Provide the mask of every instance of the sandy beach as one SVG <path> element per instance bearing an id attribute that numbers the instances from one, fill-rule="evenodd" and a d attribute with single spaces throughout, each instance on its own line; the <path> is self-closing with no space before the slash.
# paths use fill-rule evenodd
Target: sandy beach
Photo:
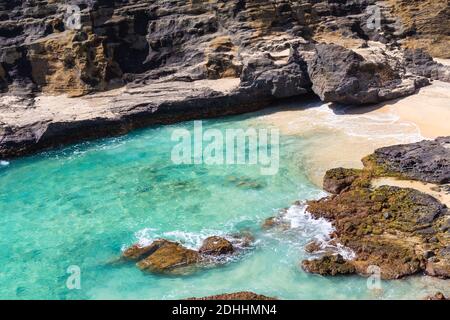
<path id="1" fill-rule="evenodd" d="M 281 133 L 291 135 L 302 135 L 307 142 L 302 158 L 303 165 L 306 167 L 308 176 L 312 182 L 320 186 L 325 172 L 329 169 L 340 166 L 358 168 L 362 168 L 361 158 L 371 153 L 377 148 L 395 144 L 416 142 L 425 139 L 430 139 L 450 134 L 450 83 L 435 81 L 429 86 L 424 88 L 414 95 L 405 98 L 379 105 L 366 107 L 340 108 L 318 102 L 294 103 L 285 103 L 278 106 L 282 111 L 271 110 L 254 119 L 256 123 L 272 125 L 280 129 Z"/>

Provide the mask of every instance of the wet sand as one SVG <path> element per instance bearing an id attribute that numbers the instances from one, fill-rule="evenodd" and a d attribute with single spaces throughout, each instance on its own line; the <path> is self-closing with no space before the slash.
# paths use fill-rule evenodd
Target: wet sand
<path id="1" fill-rule="evenodd" d="M 284 103 L 260 116 L 255 118 L 255 124 L 267 124 L 277 127 L 282 134 L 303 136 L 306 142 L 301 158 L 303 164 L 311 181 L 321 187 L 324 173 L 329 169 L 340 166 L 358 168 L 362 168 L 361 158 L 371 153 L 377 148 L 385 146 L 403 143 L 410 143 L 426 139 L 432 139 L 439 136 L 450 135 L 450 83 L 435 81 L 432 85 L 424 88 L 414 95 L 387 103 L 374 106 L 362 107 L 335 107 L 315 101 L 303 103 Z"/>

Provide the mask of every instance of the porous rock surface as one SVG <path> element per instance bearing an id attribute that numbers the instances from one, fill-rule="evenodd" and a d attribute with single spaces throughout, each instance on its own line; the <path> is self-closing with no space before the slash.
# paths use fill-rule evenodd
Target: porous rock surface
<path id="1" fill-rule="evenodd" d="M 448 136 L 411 144 L 393 146 L 379 149 L 364 159 L 365 168 L 360 170 L 337 168 L 327 172 L 324 183 L 328 190 L 334 194 L 322 199 L 308 202 L 308 211 L 316 218 L 324 218 L 331 222 L 335 230 L 331 236 L 333 241 L 351 249 L 354 254 L 353 258 L 346 260 L 339 256 L 327 253 L 322 257 L 303 261 L 302 266 L 305 271 L 326 275 L 357 273 L 363 275 L 372 275 L 376 267 L 382 279 L 395 279 L 419 273 L 442 278 L 450 278 L 450 214 L 446 206 L 433 197 L 414 189 L 389 186 L 372 188 L 370 183 L 371 179 L 382 176 L 399 177 L 437 183 L 447 183 L 449 170 L 445 163 L 450 159 L 447 148 Z"/>
<path id="2" fill-rule="evenodd" d="M 252 239 L 246 232 L 230 235 L 229 240 L 223 237 L 217 236 L 211 236 L 203 240 L 201 247 L 197 250 L 191 249 L 184 246 L 181 243 L 164 239 L 158 239 L 149 244 L 134 244 L 123 251 L 121 257 L 123 261 L 135 262 L 137 267 L 143 271 L 155 273 L 172 274 L 188 274 L 204 266 L 210 266 L 219 263 L 227 262 L 225 258 L 238 253 L 243 250 L 248 249 L 251 243 Z"/>
<path id="3" fill-rule="evenodd" d="M 0 0 L 0 158 L 9 158 L 68 143 L 99 137 L 123 134 L 135 128 L 154 124 L 248 112 L 260 109 L 277 99 L 314 93 L 327 102 L 362 104 L 378 102 L 411 94 L 434 79 L 449 81 L 448 67 L 436 63 L 424 50 L 445 58 L 445 45 L 434 51 L 433 42 L 423 48 L 407 44 L 412 39 L 422 39 L 427 36 L 442 39 L 448 35 L 448 7 L 432 0 L 425 7 L 416 1 L 397 5 L 386 1 L 364 0 L 357 1 L 283 0 L 192 0 L 188 1 L 172 0 L 56 0 L 20 1 Z M 371 8 L 380 10 L 380 25 L 375 28 L 370 27 Z M 393 23 L 404 20 L 405 28 L 399 30 Z"/>

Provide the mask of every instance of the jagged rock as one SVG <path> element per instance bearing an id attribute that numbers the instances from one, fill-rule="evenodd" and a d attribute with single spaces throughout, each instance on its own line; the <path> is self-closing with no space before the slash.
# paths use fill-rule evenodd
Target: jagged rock
<path id="1" fill-rule="evenodd" d="M 156 241 L 149 245 L 143 246 L 136 244 L 128 248 L 123 252 L 122 257 L 126 260 L 134 261 L 138 261 L 145 258 L 161 247 L 164 243 L 164 241 L 158 240 L 160 241 Z"/>
<path id="2" fill-rule="evenodd" d="M 178 243 L 166 240 L 158 240 L 151 244 L 143 259 L 138 262 L 137 265 L 141 270 L 160 273 L 173 272 L 181 268 L 188 267 L 200 262 L 201 258 L 198 252 L 184 247 Z"/>
<path id="3" fill-rule="evenodd" d="M 450 182 L 450 137 L 441 137 L 434 140 L 427 140 L 415 143 L 402 145 L 396 145 L 378 149 L 371 155 L 364 159 L 366 166 L 373 166 L 381 172 L 386 174 L 393 173 L 410 179 L 439 184 L 445 184 Z"/>
<path id="4" fill-rule="evenodd" d="M 306 64 L 300 56 L 298 56 L 296 49 L 291 49 L 292 54 L 287 64 L 281 66 L 276 64 L 269 54 L 259 57 L 250 59 L 244 67 L 241 78 L 241 86 L 247 90 L 261 92 L 261 95 L 265 95 L 272 96 L 276 98 L 281 98 L 292 97 L 302 95 L 307 93 L 311 85 L 306 69 Z"/>
<path id="5" fill-rule="evenodd" d="M 283 223 L 279 217 L 270 217 L 266 219 L 262 225 L 262 228 L 265 229 L 270 229 L 276 227 L 280 227 L 283 229 L 288 229 L 290 225 Z"/>
<path id="6" fill-rule="evenodd" d="M 227 294 L 223 294 L 211 296 L 200 298 L 190 298 L 187 300 L 276 300 L 276 298 L 273 298 L 251 292 L 243 291 L 244 292 L 239 292 Z"/>
<path id="7" fill-rule="evenodd" d="M 340 168 L 336 168 L 327 171 L 324 178 L 323 183 L 323 187 L 325 191 L 335 194 L 339 194 L 343 190 L 352 185 L 355 180 L 360 177 L 362 170 Z"/>
<path id="8" fill-rule="evenodd" d="M 102 1 L 14 1 L 0 0 L 0 92 L 6 93 L 0 97 L 0 157 L 7 158 L 31 153 L 47 148 L 94 138 L 122 134 L 141 126 L 256 111 L 279 99 L 310 93 L 312 84 L 315 92 L 327 101 L 361 104 L 387 100 L 414 93 L 416 88 L 427 84 L 429 59 L 412 59 L 396 45 L 406 34 L 391 33 L 388 21 L 384 21 L 381 29 L 367 30 L 367 8 L 374 4 L 374 0 L 363 0 L 356 2 L 234 0 L 226 1 L 163 1 L 145 0 Z M 381 54 L 387 59 L 377 63 L 346 49 L 330 45 L 316 44 L 327 37 L 320 37 L 331 32 L 339 43 L 364 43 L 370 48 L 368 40 L 378 40 L 387 44 Z M 431 34 L 427 20 L 434 26 L 433 36 L 446 35 L 447 26 L 438 24 L 433 12 L 444 18 L 448 15 L 442 7 L 433 5 L 426 9 L 427 15 L 417 23 L 423 28 L 418 33 Z M 393 13 L 403 14 L 401 10 L 376 1 L 389 21 Z M 91 95 L 63 103 L 49 98 L 49 94 L 76 96 Z M 431 72 L 432 79 L 448 80 L 448 70 L 442 66 Z M 79 28 L 71 24 L 77 19 L 68 10 L 67 4 L 79 6 Z M 222 90 L 231 77 L 238 82 L 232 90 Z M 408 5 L 401 2 L 410 17 L 417 4 Z M 221 81 L 211 87 L 203 84 L 209 80 Z M 97 93 L 109 89 L 108 94 Z M 345 56 L 351 61 L 341 61 Z M 418 20 L 413 17 L 408 22 Z"/>
<path id="9" fill-rule="evenodd" d="M 202 245 L 199 251 L 201 254 L 219 256 L 217 255 L 221 255 L 230 254 L 234 252 L 234 248 L 231 242 L 224 238 L 216 236 L 212 236 L 204 240 Z"/>
<path id="10" fill-rule="evenodd" d="M 345 261 L 341 255 L 325 255 L 319 259 L 309 260 L 304 260 L 302 263 L 302 267 L 305 271 L 322 275 L 332 275 L 332 276 L 340 274 L 352 274 L 356 271 L 354 266 L 349 262 Z"/>
<path id="11" fill-rule="evenodd" d="M 450 82 L 450 66 L 445 66 L 440 63 L 436 62 L 428 53 L 421 49 L 417 49 L 415 50 L 406 50 L 404 57 L 404 63 L 405 67 L 408 72 L 435 80 L 438 80 L 446 82 Z"/>
<path id="12" fill-rule="evenodd" d="M 279 212 L 277 216 L 266 218 L 262 225 L 262 229 L 268 230 L 270 229 L 274 229 L 283 231 L 287 230 L 291 228 L 291 223 L 283 217 L 287 213 L 287 209 L 284 209 Z"/>
<path id="13" fill-rule="evenodd" d="M 321 250 L 322 250 L 321 242 L 320 244 L 319 242 L 315 240 L 310 242 L 305 246 L 305 251 L 308 253 L 315 253 Z"/>
<path id="14" fill-rule="evenodd" d="M 355 52 L 338 45 L 330 44 L 318 44 L 316 47 L 316 55 L 312 62 L 308 67 L 309 75 L 313 84 L 312 89 L 324 102 L 332 102 L 344 104 L 364 104 L 375 103 L 400 97 L 412 94 L 415 90 L 429 83 L 412 79 L 403 79 L 398 72 L 392 69 L 388 63 L 379 63 L 367 60 Z"/>
<path id="15" fill-rule="evenodd" d="M 449 260 L 445 254 L 445 249 L 449 244 L 449 238 L 440 231 L 440 227 L 448 215 L 445 206 L 432 197 L 416 190 L 385 186 L 373 190 L 357 184 L 337 195 L 308 203 L 308 210 L 315 218 L 324 218 L 332 222 L 335 229 L 334 240 L 352 250 L 356 257 L 348 262 L 354 267 L 354 271 L 362 275 L 370 274 L 370 266 L 380 267 L 382 279 L 394 279 L 424 271 L 431 275 L 442 277 L 448 277 Z M 314 272 L 324 272 L 331 270 L 328 266 L 330 262 L 328 258 L 322 261 L 321 259 L 306 262 L 305 269 Z M 432 252 L 430 260 L 426 261 L 425 252 Z M 437 242 L 429 242 L 432 237 L 436 237 Z M 387 220 L 385 213 L 390 213 Z"/>

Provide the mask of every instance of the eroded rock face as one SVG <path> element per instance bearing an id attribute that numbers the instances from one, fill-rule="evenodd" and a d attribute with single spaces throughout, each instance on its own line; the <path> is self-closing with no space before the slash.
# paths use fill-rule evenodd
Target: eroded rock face
<path id="1" fill-rule="evenodd" d="M 389 12 L 396 18 L 397 25 L 396 29 L 399 36 L 401 36 L 403 46 L 414 49 L 424 49 L 434 56 L 444 58 L 450 58 L 450 52 L 448 45 L 450 38 L 450 9 L 448 1 L 430 0 L 417 1 L 403 0 L 387 0 Z"/>
<path id="2" fill-rule="evenodd" d="M 316 260 L 304 260 L 302 263 L 302 268 L 308 272 L 323 275 L 332 275 L 332 276 L 340 274 L 353 274 L 356 270 L 352 263 L 344 260 L 344 258 L 340 255 L 326 255 Z"/>
<path id="3" fill-rule="evenodd" d="M 353 169 L 339 168 L 335 168 L 337 169 L 332 169 L 327 171 L 323 181 L 323 186 L 324 190 L 333 194 L 338 194 L 345 189 L 352 185 L 355 180 L 361 176 L 361 170 Z"/>
<path id="4" fill-rule="evenodd" d="M 406 53 L 399 43 L 408 35 L 393 32 L 389 22 L 395 9 L 384 2 L 371 0 L 352 2 L 269 0 L 194 1 L 142 0 L 107 1 L 93 0 L 53 1 L 2 1 L 0 5 L 0 90 L 4 95 L 0 99 L 0 158 L 15 157 L 47 148 L 94 138 L 122 134 L 141 126 L 256 111 L 281 98 L 292 97 L 314 92 L 327 102 L 362 104 L 387 100 L 414 93 L 416 89 L 427 84 L 429 78 L 449 81 L 449 68 L 435 63 L 423 55 Z M 375 4 L 381 7 L 384 19 L 381 29 L 369 29 L 367 7 Z M 35 95 L 41 93 L 48 95 L 66 95 L 80 98 L 64 104 L 54 101 L 44 103 Z M 231 78 L 239 82 L 232 90 L 223 90 Z M 79 15 L 75 16 L 68 5 L 78 5 Z M 219 81 L 211 87 L 203 85 L 205 81 Z M 431 12 L 443 12 L 440 7 L 432 6 Z M 432 15 L 425 15 L 432 21 L 437 21 Z M 343 48 L 329 43 L 341 43 Z M 434 23 L 439 34 L 441 27 Z M 377 53 L 371 52 L 372 47 L 377 48 Z M 109 89 L 108 94 L 98 93 Z M 420 25 L 427 25 L 421 18 Z"/>
<path id="5" fill-rule="evenodd" d="M 318 35 L 331 33 L 348 40 L 358 39 L 391 42 L 401 39 L 406 35 L 392 33 L 388 21 L 389 15 L 404 13 L 398 6 L 386 6 L 380 1 L 368 0 L 346 3 L 323 1 L 297 1 L 283 0 L 275 2 L 254 0 L 210 1 L 174 1 L 134 0 L 112 1 L 87 0 L 22 2 L 2 0 L 0 4 L 0 15 L 3 19 L 0 25 L 0 60 L 5 76 L 0 75 L 4 87 L 14 86 L 15 81 L 32 85 L 29 89 L 59 94 L 63 91 L 75 95 L 109 89 L 130 81 L 141 83 L 167 76 L 185 80 L 214 79 L 240 76 L 242 68 L 255 53 L 278 52 L 288 49 L 291 44 L 297 42 L 313 41 Z M 428 27 L 427 19 L 434 22 L 439 21 L 432 13 L 447 15 L 448 8 L 440 5 L 427 10 L 426 19 L 407 18 L 406 25 L 414 24 L 418 20 L 423 27 L 420 32 L 433 30 L 433 36 L 447 34 L 447 25 L 433 23 L 434 29 Z M 386 16 L 381 29 L 371 30 L 367 28 L 367 7 L 377 4 Z M 280 81 L 287 81 L 297 86 L 299 82 L 294 75 L 300 70 L 289 70 L 271 71 L 281 76 Z M 404 8 L 414 10 L 414 5 L 401 4 Z M 291 88 L 280 95 L 285 96 L 287 92 L 296 91 Z"/>
<path id="6" fill-rule="evenodd" d="M 367 60 L 356 52 L 347 49 L 341 46 L 332 44 L 319 44 L 315 47 L 317 52 L 312 62 L 308 66 L 309 75 L 313 84 L 313 90 L 324 102 L 332 102 L 344 104 L 369 104 L 397 98 L 412 94 L 420 87 L 429 84 L 425 79 L 416 78 L 408 79 L 403 77 L 386 62 L 381 63 Z"/>

